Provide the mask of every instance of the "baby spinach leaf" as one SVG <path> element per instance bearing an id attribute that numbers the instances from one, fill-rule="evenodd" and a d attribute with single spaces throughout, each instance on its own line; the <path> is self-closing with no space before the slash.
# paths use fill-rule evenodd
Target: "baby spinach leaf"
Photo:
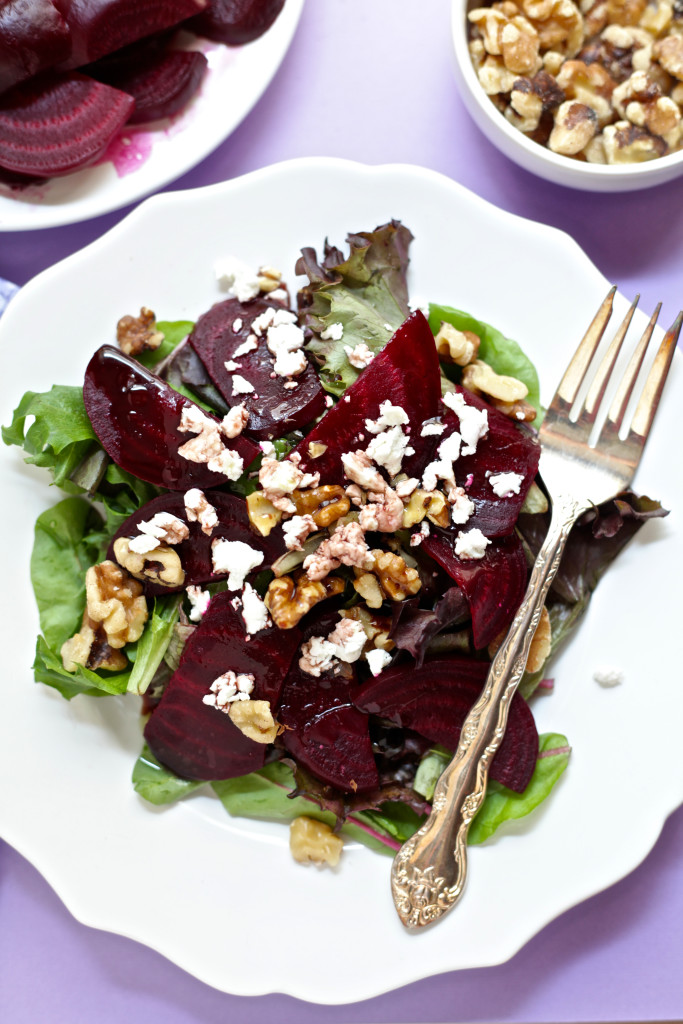
<path id="1" fill-rule="evenodd" d="M 155 805 L 162 805 L 173 803 L 205 784 L 200 781 L 182 779 L 166 768 L 156 759 L 146 743 L 135 764 L 132 775 L 132 780 L 135 791 L 145 800 Z"/>

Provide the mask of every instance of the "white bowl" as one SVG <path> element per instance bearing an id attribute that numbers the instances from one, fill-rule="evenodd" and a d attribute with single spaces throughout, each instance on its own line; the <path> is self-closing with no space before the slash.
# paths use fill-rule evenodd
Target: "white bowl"
<path id="1" fill-rule="evenodd" d="M 468 47 L 467 10 L 484 4 L 473 0 L 452 0 L 451 13 L 451 28 L 455 59 L 455 71 L 462 99 L 470 115 L 489 140 L 502 152 L 524 169 L 554 183 L 587 191 L 619 192 L 643 189 L 669 181 L 683 174 L 683 151 L 640 164 L 612 166 L 583 163 L 555 153 L 530 139 L 511 125 L 491 101 L 480 84 L 470 58 Z"/>

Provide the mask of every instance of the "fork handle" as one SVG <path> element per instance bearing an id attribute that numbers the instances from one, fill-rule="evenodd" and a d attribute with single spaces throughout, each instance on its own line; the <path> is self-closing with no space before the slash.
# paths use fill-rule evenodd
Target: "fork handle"
<path id="1" fill-rule="evenodd" d="M 587 505 L 568 495 L 554 499 L 550 527 L 533 567 L 525 597 L 516 614 L 506 638 L 494 658 L 483 690 L 464 722 L 457 751 L 437 783 L 430 816 L 417 832 L 403 845 L 394 859 L 391 876 L 393 899 L 401 921 L 408 929 L 417 929 L 438 919 L 454 906 L 463 891 L 467 869 L 467 836 L 470 824 L 484 800 L 490 764 L 504 736 L 510 703 L 524 672 L 534 631 L 538 623 L 548 590 L 556 573 L 572 526 Z"/>

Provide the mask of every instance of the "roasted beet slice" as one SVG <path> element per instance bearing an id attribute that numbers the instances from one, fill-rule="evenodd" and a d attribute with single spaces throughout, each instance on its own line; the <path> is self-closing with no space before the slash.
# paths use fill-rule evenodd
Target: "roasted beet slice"
<path id="1" fill-rule="evenodd" d="M 245 433 L 258 440 L 268 440 L 306 426 L 325 410 L 324 392 L 315 369 L 309 362 L 303 373 L 292 379 L 297 387 L 287 388 L 288 379 L 274 374 L 273 367 L 274 357 L 268 349 L 264 332 L 255 350 L 235 358 L 234 353 L 253 334 L 251 326 L 255 318 L 270 308 L 284 308 L 279 304 L 258 298 L 245 304 L 232 298 L 215 305 L 200 317 L 189 339 L 190 344 L 200 357 L 216 386 L 230 406 L 243 402 L 250 416 Z M 225 362 L 235 361 L 239 368 L 234 371 L 255 387 L 255 393 L 234 393 L 233 373 L 226 369 Z M 237 330 L 232 329 L 235 323 L 240 324 Z"/>
<path id="2" fill-rule="evenodd" d="M 152 751 L 161 762 L 182 777 L 209 780 L 224 779 L 243 775 L 262 767 L 267 747 L 246 737 L 231 721 L 229 715 L 202 702 L 214 680 L 229 670 L 254 676 L 253 700 L 268 700 L 272 708 L 276 708 L 285 677 L 300 640 L 299 630 L 280 631 L 272 626 L 255 634 L 247 641 L 241 614 L 232 607 L 232 595 L 224 591 L 214 597 L 201 623 L 188 639 L 177 670 L 171 678 L 145 729 L 145 737 Z"/>
<path id="3" fill-rule="evenodd" d="M 378 774 L 372 751 L 368 720 L 352 703 L 358 688 L 355 679 L 350 680 L 330 674 L 317 678 L 301 671 L 295 660 L 284 684 L 277 719 L 286 727 L 282 737 L 286 749 L 306 768 L 322 781 L 344 792 L 366 791 L 378 785 Z"/>
<path id="4" fill-rule="evenodd" d="M 319 471 L 324 483 L 341 483 L 345 479 L 341 456 L 348 452 L 366 448 L 370 438 L 365 427 L 365 420 L 378 418 L 380 404 L 387 400 L 405 410 L 409 417 L 411 430 L 411 444 L 416 453 L 403 459 L 403 470 L 410 475 L 419 475 L 430 458 L 433 440 L 420 438 L 420 429 L 424 420 L 437 416 L 441 410 L 440 370 L 434 339 L 422 312 L 417 311 L 408 318 L 335 406 L 329 410 L 296 449 L 301 456 L 301 468 L 310 472 Z M 313 442 L 326 446 L 324 453 L 313 459 L 308 447 Z"/>
<path id="5" fill-rule="evenodd" d="M 470 606 L 474 643 L 477 649 L 483 648 L 509 625 L 525 594 L 528 576 L 527 564 L 522 545 L 516 534 L 494 540 L 487 546 L 485 556 L 480 559 L 462 559 L 455 555 L 456 532 L 438 530 L 433 532 L 423 541 L 422 549 L 449 573 L 464 593 Z M 469 529 L 469 523 L 463 529 Z"/>
<path id="6" fill-rule="evenodd" d="M 263 537 L 254 530 L 249 521 L 245 501 L 241 498 L 224 491 L 205 491 L 206 500 L 215 507 L 219 522 L 210 535 L 205 534 L 198 522 L 189 522 L 186 514 L 183 495 L 178 493 L 163 494 L 142 506 L 121 525 L 112 539 L 107 557 L 114 560 L 113 543 L 120 537 L 135 537 L 138 533 L 138 524 L 142 521 L 147 521 L 160 512 L 167 512 L 176 516 L 189 526 L 189 538 L 174 547 L 180 558 L 185 575 L 184 583 L 178 587 L 167 587 L 149 582 L 144 584 L 145 595 L 150 596 L 181 590 L 190 585 L 218 582 L 226 579 L 225 573 L 217 574 L 213 572 L 211 545 L 214 539 L 224 538 L 235 541 L 240 541 L 263 553 L 264 559 L 257 571 L 268 568 L 285 550 L 281 531 L 276 531 L 269 537 Z"/>
<path id="7" fill-rule="evenodd" d="M 489 664 L 455 656 L 427 661 L 419 670 L 411 664 L 392 667 L 364 685 L 355 699 L 355 704 L 360 710 L 386 718 L 454 751 L 457 747 L 464 719 L 480 693 L 488 672 Z M 520 695 L 516 694 L 511 702 L 506 733 L 491 765 L 491 777 L 516 792 L 523 792 L 533 773 L 539 750 L 538 734 L 531 710 Z"/>
<path id="8" fill-rule="evenodd" d="M 192 487 L 211 488 L 228 482 L 224 475 L 210 471 L 204 464 L 192 462 L 178 454 L 178 448 L 197 435 L 178 431 L 183 408 L 196 406 L 132 359 L 113 346 L 102 346 L 93 356 L 86 371 L 83 394 L 86 409 L 94 430 L 107 454 L 122 468 L 151 483 L 172 490 L 186 490 Z M 225 444 L 241 456 L 246 468 L 258 453 L 258 447 L 241 436 Z"/>
<path id="9" fill-rule="evenodd" d="M 126 94 L 78 73 L 66 74 L 49 73 L 35 78 L 8 91 L 0 97 L 0 165 L 11 171 L 30 176 L 47 177 L 64 175 L 88 166 L 102 154 L 111 139 L 127 120 L 134 108 L 134 100 Z"/>
<path id="10" fill-rule="evenodd" d="M 135 108 L 129 120 L 131 125 L 173 116 L 182 110 L 199 88 L 207 67 L 207 58 L 198 51 L 177 51 L 164 52 L 151 51 L 150 55 L 117 64 L 111 61 L 91 66 L 88 70 L 93 76 L 131 95 L 135 101 Z"/>
<path id="11" fill-rule="evenodd" d="M 187 27 L 193 31 L 210 39 L 230 45 L 244 45 L 263 35 L 276 19 L 284 5 L 284 0 L 209 0 L 207 10 L 202 14 L 194 18 Z"/>
<path id="12" fill-rule="evenodd" d="M 0 0 L 0 93 L 37 73 L 50 69 L 68 58 L 71 50 L 70 34 L 64 19 L 50 0 Z"/>
<path id="13" fill-rule="evenodd" d="M 456 479 L 461 486 L 467 483 L 467 494 L 475 506 L 475 512 L 467 522 L 467 529 L 478 527 L 487 537 L 504 536 L 512 532 L 527 493 L 537 473 L 541 446 L 528 429 L 515 424 L 512 420 L 465 389 L 456 384 L 456 391 L 463 395 L 467 404 L 480 410 L 487 409 L 489 427 L 487 435 L 478 441 L 475 454 L 460 457 L 455 464 Z M 522 475 L 519 492 L 501 496 L 495 494 L 489 477 L 512 472 Z M 459 418 L 453 411 L 449 410 L 443 418 L 447 430 L 435 440 L 435 449 L 454 430 L 459 429 Z"/>
<path id="14" fill-rule="evenodd" d="M 207 0 L 53 0 L 54 6 L 60 11 L 70 30 L 72 39 L 72 53 L 63 66 L 67 68 L 79 67 L 156 32 L 160 32 L 204 10 Z"/>

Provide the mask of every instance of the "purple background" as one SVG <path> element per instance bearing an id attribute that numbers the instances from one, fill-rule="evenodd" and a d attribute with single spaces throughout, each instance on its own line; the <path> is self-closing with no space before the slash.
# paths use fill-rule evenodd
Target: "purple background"
<path id="1" fill-rule="evenodd" d="M 37 872 L 13 850 L 0 842 L 0 1018 L 8 1024 L 97 1022 L 101 1024 L 189 1024 L 285 1022 L 369 1022 L 680 1020 L 683 1016 L 683 975 L 681 971 L 683 808 L 669 819 L 651 856 L 627 879 L 562 916 L 531 941 L 512 961 L 499 967 L 443 975 L 356 1005 L 321 1008 L 280 995 L 253 998 L 231 997 L 208 988 L 150 950 L 122 938 L 87 929 L 73 919 Z M 683 303 L 683 209 L 680 180 L 645 192 L 617 195 L 586 194 L 547 184 L 517 168 L 488 143 L 471 122 L 457 94 L 451 71 L 449 3 L 439 0 L 308 0 L 295 41 L 266 95 L 228 142 L 171 188 L 189 188 L 220 181 L 283 159 L 312 155 L 342 156 L 373 164 L 389 162 L 417 163 L 443 172 L 504 209 L 563 229 L 572 234 L 600 269 L 628 295 L 640 290 L 646 310 L 663 300 L 663 322 L 669 323 Z M 40 232 L 0 234 L 0 276 L 20 283 L 101 235 L 128 211 L 122 211 L 84 223 Z M 520 301 L 533 301 L 534 281 L 525 279 L 523 262 L 511 270 L 519 279 Z M 288 948 L 277 953 L 291 957 L 293 970 L 305 970 L 305 951 Z M 266 935 L 264 955 L 274 950 Z"/>

